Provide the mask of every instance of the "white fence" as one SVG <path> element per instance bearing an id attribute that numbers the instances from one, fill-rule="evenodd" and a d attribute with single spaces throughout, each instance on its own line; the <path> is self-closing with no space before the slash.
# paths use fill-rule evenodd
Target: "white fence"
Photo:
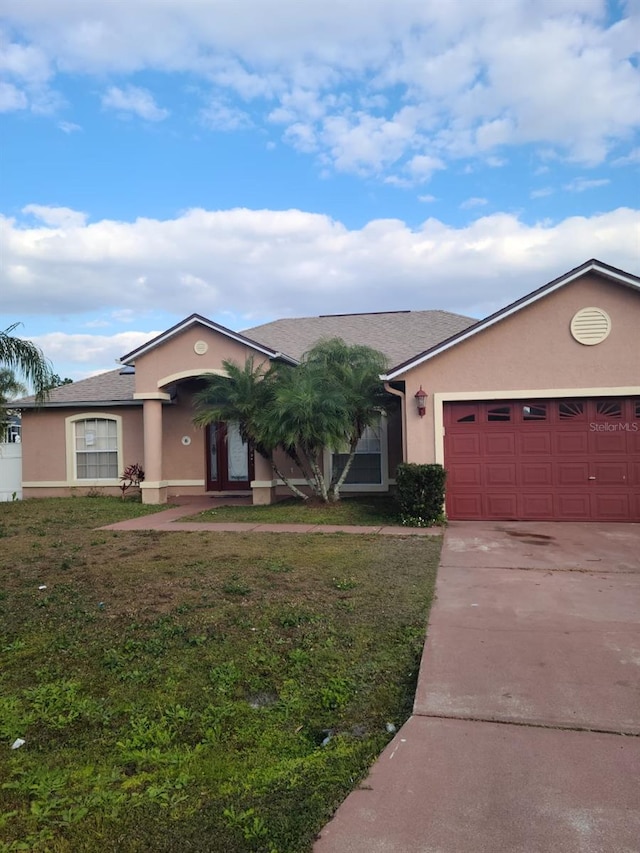
<path id="1" fill-rule="evenodd" d="M 22 498 L 22 445 L 18 442 L 12 443 L 0 443 L 0 502 L 18 499 Z"/>

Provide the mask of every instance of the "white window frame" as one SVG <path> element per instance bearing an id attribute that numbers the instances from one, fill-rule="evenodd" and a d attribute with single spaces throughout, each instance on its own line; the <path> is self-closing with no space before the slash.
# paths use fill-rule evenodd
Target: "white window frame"
<path id="1" fill-rule="evenodd" d="M 85 486 L 111 486 L 120 484 L 119 474 L 123 469 L 123 439 L 122 416 L 103 412 L 85 412 L 65 418 L 67 477 L 69 482 Z M 118 475 L 114 478 L 79 478 L 77 471 L 76 434 L 76 423 L 89 420 L 108 420 L 116 423 L 116 439 L 117 469 Z"/>
<path id="2" fill-rule="evenodd" d="M 380 451 L 381 483 L 366 483 L 361 484 L 355 483 L 344 483 L 341 487 L 341 492 L 387 492 L 389 488 L 388 455 L 388 419 L 385 412 L 380 412 L 378 425 L 380 440 Z M 329 477 L 333 477 L 333 451 L 329 449 L 325 449 L 324 458 L 324 470 L 329 472 Z"/>

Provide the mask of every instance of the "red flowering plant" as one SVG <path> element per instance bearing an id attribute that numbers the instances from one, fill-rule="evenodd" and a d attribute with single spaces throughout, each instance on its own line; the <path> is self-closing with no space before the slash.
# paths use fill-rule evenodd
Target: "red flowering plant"
<path id="1" fill-rule="evenodd" d="M 140 487 L 140 484 L 144 481 L 145 477 L 144 471 L 139 463 L 134 463 L 126 468 L 120 478 L 121 483 L 119 488 L 121 489 L 122 495 L 122 499 L 124 500 L 126 491 L 133 487 Z"/>

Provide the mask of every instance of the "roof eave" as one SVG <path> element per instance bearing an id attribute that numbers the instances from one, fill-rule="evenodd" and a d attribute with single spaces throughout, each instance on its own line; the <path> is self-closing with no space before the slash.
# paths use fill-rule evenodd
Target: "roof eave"
<path id="1" fill-rule="evenodd" d="M 34 401 L 20 404 L 12 404 L 11 408 L 19 411 L 49 408 L 108 408 L 121 407 L 142 406 L 143 401 L 131 399 L 129 400 L 103 400 L 81 401 L 46 401 L 38 403 Z"/>
<path id="2" fill-rule="evenodd" d="M 186 329 L 198 324 L 258 351 L 272 359 L 283 355 L 259 343 L 210 320 L 198 314 L 193 314 L 141 346 L 125 355 L 119 359 L 120 363 L 131 366 L 135 365 L 135 360 L 149 351 L 167 341 Z M 284 356 L 285 360 L 290 357 Z"/>

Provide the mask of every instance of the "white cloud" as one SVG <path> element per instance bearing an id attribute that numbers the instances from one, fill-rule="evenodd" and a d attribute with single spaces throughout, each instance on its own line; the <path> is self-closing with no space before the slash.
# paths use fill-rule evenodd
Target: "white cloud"
<path id="1" fill-rule="evenodd" d="M 533 199 L 546 197 L 551 195 L 556 191 L 551 187 L 543 187 L 530 192 L 530 198 Z"/>
<path id="2" fill-rule="evenodd" d="M 75 123 L 67 121 L 58 121 L 57 127 L 63 132 L 67 134 L 71 134 L 82 130 L 81 126 Z"/>
<path id="3" fill-rule="evenodd" d="M 164 311 L 178 319 L 194 311 L 213 317 L 224 311 L 273 317 L 325 313 L 329 304 L 334 312 L 420 308 L 442 308 L 475 314 L 509 301 L 593 256 L 624 269 L 638 273 L 637 237 L 640 212 L 623 208 L 590 217 L 572 217 L 556 223 L 525 224 L 515 215 L 498 213 L 482 217 L 458 228 L 431 217 L 414 229 L 398 219 L 374 220 L 359 229 L 350 229 L 329 217 L 297 210 L 276 211 L 239 209 L 216 211 L 194 209 L 170 220 L 138 219 L 131 223 L 105 220 L 82 224 L 84 214 L 68 215 L 66 226 L 60 214 L 53 214 L 52 224 L 35 226 L 0 216 L 0 238 L 3 260 L 0 283 L 5 315 L 25 318 L 36 313 L 58 316 L 93 313 Z"/>
<path id="4" fill-rule="evenodd" d="M 630 151 L 626 156 L 618 157 L 612 161 L 612 165 L 617 166 L 622 166 L 640 164 L 640 147 L 636 147 Z"/>
<path id="5" fill-rule="evenodd" d="M 42 85 L 47 82 L 52 75 L 50 62 L 43 50 L 33 45 L 26 45 L 18 43 L 4 43 L 0 42 L 0 72 L 23 81 L 32 85 Z"/>
<path id="6" fill-rule="evenodd" d="M 570 182 L 563 185 L 563 189 L 568 190 L 566 191 L 579 193 L 591 189 L 607 185 L 610 183 L 610 179 L 587 179 L 583 177 L 577 177 Z"/>
<path id="7" fill-rule="evenodd" d="M 113 86 L 106 91 L 101 100 L 103 108 L 115 110 L 120 113 L 125 114 L 131 113 L 146 121 L 155 122 L 164 121 L 169 115 L 169 111 L 157 105 L 152 94 L 148 90 L 131 85 L 121 88 Z"/>
<path id="8" fill-rule="evenodd" d="M 39 346 L 54 365 L 58 363 L 73 364 L 86 368 L 82 373 L 86 376 L 101 370 L 116 369 L 118 361 L 123 355 L 140 346 L 160 333 L 160 331 L 130 331 L 109 335 L 54 332 L 42 335 L 32 336 L 30 339 Z M 91 365 L 101 365 L 101 368 L 91 369 Z M 82 371 L 75 371 L 76 378 Z"/>
<path id="9" fill-rule="evenodd" d="M 200 116 L 202 123 L 213 129 L 225 131 L 233 131 L 251 128 L 253 123 L 249 114 L 244 111 L 229 105 L 218 99 L 212 99 L 207 106 L 200 111 Z"/>
<path id="10" fill-rule="evenodd" d="M 137 315 L 133 310 L 129 309 L 123 309 L 121 310 L 113 311 L 111 315 L 113 321 L 120 323 L 131 323 L 135 321 Z"/>
<path id="11" fill-rule="evenodd" d="M 22 208 L 22 213 L 31 215 L 48 226 L 59 227 L 63 229 L 78 228 L 85 226 L 87 219 L 87 214 L 64 207 L 59 207 L 34 204 L 30 204 Z"/>
<path id="12" fill-rule="evenodd" d="M 418 196 L 418 200 L 423 203 L 432 203 L 436 201 L 437 199 L 434 195 L 428 194 L 424 194 L 426 195 L 422 195 Z"/>
<path id="13" fill-rule="evenodd" d="M 467 210 L 487 205 L 488 203 L 488 199 L 480 197 L 470 197 L 464 201 L 459 205 L 460 209 Z"/>
<path id="14" fill-rule="evenodd" d="M 616 10 L 604 0 L 513 0 L 509 3 L 437 2 L 422 0 L 370 0 L 365 15 L 358 0 L 328 0 L 317 4 L 280 0 L 244 0 L 240 9 L 229 0 L 130 0 L 126 3 L 93 0 L 90 7 L 64 0 L 4 0 L 4 12 L 8 25 L 20 40 L 9 44 L 5 63 L 16 91 L 5 91 L 5 109 L 24 108 L 23 97 L 44 100 L 27 87 L 45 87 L 66 73 L 128 76 L 137 72 L 188 73 L 201 89 L 216 87 L 209 120 L 214 128 L 232 129 L 247 124 L 240 101 L 250 105 L 254 127 L 273 120 L 283 124 L 284 141 L 319 158 L 320 167 L 371 175 L 403 174 L 403 165 L 416 157 L 439 158 L 444 163 L 471 157 L 499 165 L 509 147 L 530 143 L 554 155 L 590 166 L 604 161 L 612 149 L 624 160 L 640 122 L 640 70 L 636 64 L 638 11 L 630 4 Z M 110 87 L 104 105 L 158 122 L 168 115 L 147 90 L 127 85 Z"/>
<path id="15" fill-rule="evenodd" d="M 0 113 L 26 109 L 28 106 L 28 99 L 25 93 L 12 83 L 0 81 Z"/>

